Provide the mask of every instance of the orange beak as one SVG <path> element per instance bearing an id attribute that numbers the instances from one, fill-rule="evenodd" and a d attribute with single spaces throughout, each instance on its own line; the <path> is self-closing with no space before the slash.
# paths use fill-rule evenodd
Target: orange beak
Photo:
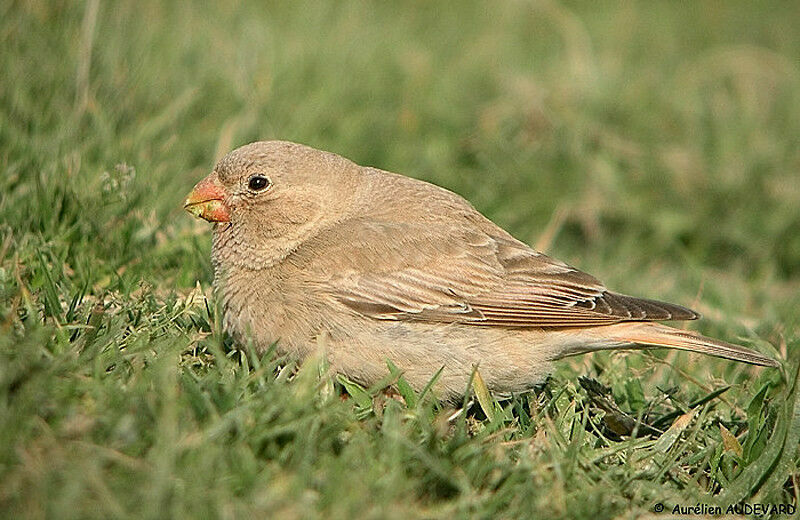
<path id="1" fill-rule="evenodd" d="M 229 208 L 224 202 L 226 193 L 224 188 L 219 180 L 218 175 L 214 172 L 196 184 L 185 201 L 184 205 L 184 209 L 196 217 L 202 218 L 210 222 L 230 222 Z"/>

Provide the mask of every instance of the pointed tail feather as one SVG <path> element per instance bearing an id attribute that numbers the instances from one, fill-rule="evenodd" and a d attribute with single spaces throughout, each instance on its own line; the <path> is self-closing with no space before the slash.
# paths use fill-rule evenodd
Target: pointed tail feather
<path id="1" fill-rule="evenodd" d="M 625 323 L 603 327 L 609 332 L 608 339 L 627 344 L 633 344 L 644 347 L 664 347 L 702 353 L 714 356 L 761 366 L 780 367 L 778 362 L 755 351 L 733 344 L 711 338 L 692 332 L 681 330 L 655 323 Z"/>

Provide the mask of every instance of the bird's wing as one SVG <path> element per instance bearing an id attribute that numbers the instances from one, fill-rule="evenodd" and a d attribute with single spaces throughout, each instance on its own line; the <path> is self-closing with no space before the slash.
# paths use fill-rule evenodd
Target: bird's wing
<path id="1" fill-rule="evenodd" d="M 402 223 L 370 223 L 363 225 L 346 239 L 336 241 L 346 248 L 330 256 L 351 259 L 333 270 L 338 273 L 325 281 L 326 290 L 341 303 L 364 315 L 383 320 L 416 320 L 507 327 L 573 327 L 599 325 L 628 321 L 685 320 L 699 317 L 694 311 L 675 305 L 611 293 L 594 277 L 535 251 L 508 235 L 488 232 L 474 227 L 448 229 L 424 227 Z"/>

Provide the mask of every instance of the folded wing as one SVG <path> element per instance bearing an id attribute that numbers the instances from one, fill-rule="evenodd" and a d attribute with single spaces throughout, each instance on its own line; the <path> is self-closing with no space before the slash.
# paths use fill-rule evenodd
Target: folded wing
<path id="1" fill-rule="evenodd" d="M 359 249 L 360 242 L 369 246 L 369 250 L 352 251 L 349 257 L 359 259 L 366 255 L 381 255 L 383 261 L 354 263 L 351 269 L 337 269 L 341 274 L 330 280 L 329 289 L 335 298 L 357 312 L 381 320 L 416 320 L 507 327 L 577 327 L 609 324 L 628 321 L 690 320 L 698 317 L 697 313 L 677 305 L 611 293 L 594 277 L 535 251 L 507 235 L 491 234 L 478 230 L 439 230 L 435 233 L 412 229 L 406 224 L 370 224 L 369 229 L 361 229 L 361 234 L 380 233 L 384 241 L 370 237 L 350 240 L 349 247 Z M 383 243 L 377 251 L 374 243 Z"/>

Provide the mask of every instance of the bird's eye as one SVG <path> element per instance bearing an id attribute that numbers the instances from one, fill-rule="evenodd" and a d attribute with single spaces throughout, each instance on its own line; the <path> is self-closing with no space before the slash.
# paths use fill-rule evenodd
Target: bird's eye
<path id="1" fill-rule="evenodd" d="M 255 175 L 250 178 L 248 182 L 248 186 L 250 190 L 255 191 L 261 191 L 265 189 L 270 186 L 271 182 L 267 177 L 259 175 Z"/>

